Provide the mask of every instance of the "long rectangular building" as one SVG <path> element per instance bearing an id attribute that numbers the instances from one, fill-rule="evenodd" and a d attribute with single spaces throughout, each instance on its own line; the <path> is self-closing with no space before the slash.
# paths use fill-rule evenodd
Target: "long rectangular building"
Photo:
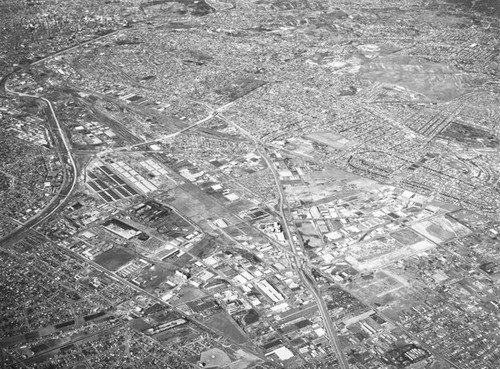
<path id="1" fill-rule="evenodd" d="M 257 286 L 264 292 L 266 296 L 274 302 L 277 303 L 284 300 L 284 299 L 283 295 L 279 292 L 266 280 L 262 280 L 257 283 Z"/>

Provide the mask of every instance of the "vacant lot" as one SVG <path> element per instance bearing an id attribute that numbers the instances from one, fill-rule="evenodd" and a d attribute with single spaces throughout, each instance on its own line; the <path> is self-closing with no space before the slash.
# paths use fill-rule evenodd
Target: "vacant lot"
<path id="1" fill-rule="evenodd" d="M 231 317 L 224 312 L 220 312 L 210 317 L 210 319 L 205 322 L 207 326 L 221 333 L 225 336 L 240 344 L 243 344 L 247 342 L 247 338 L 243 335 L 238 326 Z"/>
<path id="2" fill-rule="evenodd" d="M 114 247 L 114 248 L 103 253 L 97 256 L 94 261 L 109 270 L 114 271 L 118 269 L 135 258 L 133 254 L 126 250 L 120 247 Z"/>
<path id="3" fill-rule="evenodd" d="M 444 218 L 439 218 L 421 222 L 412 226 L 412 228 L 425 237 L 439 244 L 450 240 L 456 237 L 459 238 L 464 236 L 470 233 L 470 230 L 466 227 L 459 223 L 450 219 L 442 217 Z"/>
<path id="4" fill-rule="evenodd" d="M 406 246 L 412 245 L 423 240 L 423 238 L 413 231 L 407 228 L 405 228 L 392 233 L 391 232 L 391 237 L 392 237 L 401 243 Z"/>

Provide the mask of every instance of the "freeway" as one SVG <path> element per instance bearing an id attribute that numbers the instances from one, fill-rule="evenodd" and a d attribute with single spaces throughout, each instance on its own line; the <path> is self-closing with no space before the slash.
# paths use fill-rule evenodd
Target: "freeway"
<path id="1" fill-rule="evenodd" d="M 315 283 L 313 278 L 312 278 L 302 270 L 300 272 L 303 280 L 309 288 L 315 299 L 320 312 L 323 319 L 324 326 L 326 330 L 331 343 L 335 350 L 339 364 L 343 369 L 348 369 L 349 365 L 340 345 L 340 340 L 338 336 L 337 331 L 329 314 L 328 309 Z"/>
<path id="2" fill-rule="evenodd" d="M 382 318 L 386 321 L 402 330 L 406 334 L 410 337 L 421 346 L 429 352 L 445 361 L 449 364 L 456 369 L 463 369 L 459 366 L 453 362 L 440 352 L 410 331 L 403 325 L 399 323 L 384 313 L 383 309 L 380 309 L 378 306 L 365 303 L 364 304 L 368 309 L 372 309 Z M 334 282 L 331 276 L 324 272 L 320 272 L 321 277 L 335 284 L 347 293 L 351 294 L 352 292 L 347 288 L 343 285 Z M 388 272 L 385 269 L 384 272 Z"/>
<path id="3" fill-rule="evenodd" d="M 71 147 L 62 127 L 56 115 L 52 102 L 47 99 L 40 96 L 17 92 L 8 89 L 7 84 L 8 78 L 13 74 L 20 70 L 20 67 L 12 72 L 5 75 L 0 79 L 0 90 L 4 95 L 11 94 L 19 97 L 34 98 L 45 102 L 49 108 L 52 120 L 56 124 L 60 139 L 56 141 L 63 144 L 57 147 L 60 158 L 66 157 L 71 168 L 69 171 L 64 164 L 64 179 L 63 184 L 57 194 L 43 210 L 18 227 L 12 232 L 0 239 L 0 245 L 18 240 L 29 229 L 35 227 L 43 222 L 60 209 L 67 200 L 76 186 L 78 174 L 77 167 L 73 156 L 71 152 Z M 33 66 L 53 57 L 113 35 L 121 30 L 116 30 L 105 35 L 91 39 L 70 47 L 66 48 L 35 61 L 27 66 Z M 175 136 L 216 116 L 221 111 L 232 103 L 211 111 L 209 116 L 171 135 Z M 72 183 L 67 187 L 68 177 Z M 137 146 L 143 145 L 148 143 L 141 143 Z"/>
<path id="4" fill-rule="evenodd" d="M 309 277 L 303 268 L 302 260 L 298 254 L 295 242 L 293 241 L 292 234 L 290 230 L 284 206 L 286 202 L 286 198 L 277 172 L 275 168 L 266 156 L 261 154 L 271 169 L 279 192 L 279 210 L 282 220 L 282 224 L 293 253 L 294 253 L 295 265 L 303 281 L 313 295 L 315 299 L 321 315 L 329 339 L 334 349 L 339 363 L 342 369 L 348 369 L 349 367 L 347 360 L 342 350 L 336 328 L 334 326 L 325 303 L 313 279 Z"/>
<path id="5" fill-rule="evenodd" d="M 65 167 L 65 176 L 66 180 L 54 200 L 43 210 L 4 238 L 0 240 L 0 245 L 19 236 L 26 230 L 36 226 L 46 220 L 63 206 L 76 186 L 78 173 L 76 164 L 72 154 L 69 142 L 56 116 L 52 102 L 40 96 L 10 91 L 6 85 L 7 80 L 11 74 L 3 76 L 0 82 L 0 90 L 21 97 L 32 98 L 44 101 L 49 108 L 53 120 L 56 125 L 60 138 L 58 148 L 61 157 L 65 156 L 70 169 Z M 284 230 L 293 253 L 294 263 L 300 277 L 313 295 L 316 301 L 323 319 L 325 327 L 342 369 L 349 369 L 347 361 L 341 349 L 336 331 L 325 304 L 314 282 L 303 269 L 302 260 L 297 251 L 288 223 L 285 211 L 286 199 L 279 177 L 267 154 L 259 148 L 266 146 L 249 133 L 234 123 L 229 122 L 255 143 L 261 156 L 264 158 L 273 174 L 279 193 L 279 212 Z M 176 136 L 217 116 L 224 120 L 228 120 L 220 114 L 231 103 L 217 109 L 212 110 L 208 116 L 172 134 L 166 135 L 158 139 L 129 146 L 117 150 L 124 150 L 131 149 L 153 143 Z M 88 260 L 84 260 L 108 275 L 132 288 L 148 295 L 158 302 L 165 303 L 161 299 L 138 288 L 134 285 L 94 263 Z M 98 38 L 93 39 L 60 51 L 30 64 L 34 65 L 44 60 L 95 41 L 100 38 L 109 36 L 117 31 Z M 201 323 L 196 322 L 205 328 L 210 329 Z M 71 183 L 67 184 L 69 179 Z"/>
<path id="6" fill-rule="evenodd" d="M 58 147 L 58 152 L 60 159 L 65 156 L 69 159 L 70 171 L 63 164 L 64 172 L 64 179 L 63 184 L 57 194 L 42 211 L 34 216 L 10 233 L 0 239 L 0 245 L 17 240 L 29 229 L 35 227 L 43 222 L 61 208 L 68 199 L 76 185 L 78 173 L 76 164 L 72 154 L 68 140 L 56 115 L 52 102 L 43 97 L 21 93 L 9 90 L 7 86 L 7 80 L 15 73 L 22 69 L 18 68 L 13 71 L 3 76 L 0 80 L 0 92 L 5 95 L 10 94 L 16 95 L 20 97 L 34 98 L 44 101 L 48 106 L 53 120 L 57 127 L 60 137 L 58 141 L 64 143 Z M 106 34 L 80 43 L 63 49 L 39 59 L 31 63 L 25 67 L 33 66 L 53 57 L 81 47 L 99 40 L 113 35 L 121 30 L 117 30 Z M 71 177 L 71 185 L 67 187 L 68 177 Z M 63 150 L 65 151 L 63 156 Z"/>
<path id="7" fill-rule="evenodd" d="M 316 285 L 314 279 L 310 278 L 304 270 L 307 267 L 303 265 L 303 261 L 298 252 L 289 227 L 287 215 L 285 211 L 286 197 L 276 169 L 268 157 L 266 153 L 261 147 L 266 147 L 266 145 L 241 127 L 223 116 L 223 114 L 218 116 L 227 123 L 232 125 L 242 133 L 246 137 L 255 143 L 258 152 L 266 162 L 272 172 L 279 195 L 279 207 L 278 212 L 282 220 L 282 227 L 285 232 L 288 242 L 293 253 L 294 265 L 299 274 L 300 278 L 308 289 L 313 295 L 321 315 L 330 342 L 336 354 L 339 364 L 342 369 L 349 369 L 349 365 L 341 347 L 340 340 L 338 336 L 337 331 L 332 321 L 325 303 Z"/>
<path id="8" fill-rule="evenodd" d="M 67 162 L 62 165 L 64 173 L 63 183 L 57 194 L 49 203 L 45 208 L 9 234 L 0 239 L 0 244 L 4 244 L 16 240 L 20 237 L 29 229 L 35 227 L 43 222 L 51 216 L 65 204 L 76 186 L 78 174 L 77 166 L 71 151 L 71 147 L 63 129 L 56 115 L 52 102 L 45 98 L 39 96 L 16 92 L 10 90 L 5 86 L 5 92 L 21 97 L 32 98 L 44 101 L 47 105 L 49 109 L 51 117 L 57 128 L 58 138 L 56 147 L 61 159 L 66 158 Z"/>

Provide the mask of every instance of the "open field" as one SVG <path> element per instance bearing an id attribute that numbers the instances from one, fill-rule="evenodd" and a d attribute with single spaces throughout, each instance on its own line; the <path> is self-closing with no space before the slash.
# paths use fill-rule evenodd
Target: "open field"
<path id="1" fill-rule="evenodd" d="M 444 101 L 449 101 L 467 92 L 471 91 L 472 86 L 467 77 L 459 70 L 454 67 L 447 65 L 428 61 L 420 58 L 403 56 L 387 56 L 361 66 L 360 73 L 362 78 L 374 81 L 400 86 L 423 95 L 432 100 L 436 99 Z"/>
<path id="2" fill-rule="evenodd" d="M 403 228 L 403 229 L 397 231 L 390 234 L 391 236 L 392 237 L 401 243 L 406 246 L 415 244 L 418 242 L 423 240 L 423 238 L 413 231 L 407 228 Z"/>
<path id="3" fill-rule="evenodd" d="M 200 242 L 196 243 L 190 251 L 191 254 L 201 259 L 207 258 L 209 256 L 213 253 L 214 253 L 218 246 L 216 241 L 212 238 L 208 237 L 204 237 Z"/>
<path id="4" fill-rule="evenodd" d="M 439 244 L 450 240 L 454 238 L 459 238 L 464 236 L 470 233 L 469 229 L 461 224 L 451 219 L 442 217 L 443 218 L 438 218 L 421 222 L 414 225 L 413 224 L 411 228 L 430 240 Z"/>
<path id="5" fill-rule="evenodd" d="M 371 190 L 381 186 L 378 182 L 349 173 L 342 170 L 330 167 L 326 167 L 323 171 L 317 171 L 309 173 L 303 177 L 307 185 L 288 186 L 285 190 L 290 199 L 300 201 L 305 204 L 316 205 L 352 195 L 364 189 Z"/>
<path id="6" fill-rule="evenodd" d="M 471 147 L 477 147 L 498 148 L 500 145 L 500 141 L 498 137 L 491 132 L 481 128 L 475 127 L 457 122 L 453 122 L 446 130 L 440 133 L 440 137 L 462 143 Z"/>
<path id="7" fill-rule="evenodd" d="M 177 306 L 182 304 L 196 300 L 207 296 L 204 292 L 199 289 L 187 285 L 183 287 L 182 287 L 178 293 L 178 298 L 179 299 L 172 303 L 173 306 Z"/>
<path id="8" fill-rule="evenodd" d="M 206 368 L 221 368 L 225 367 L 231 363 L 229 356 L 223 351 L 217 348 L 214 348 L 209 350 L 202 352 L 200 356 L 200 365 Z"/>
<path id="9" fill-rule="evenodd" d="M 220 312 L 215 314 L 208 319 L 205 323 L 207 326 L 221 333 L 225 336 L 241 344 L 247 343 L 247 340 L 240 330 L 238 326 L 231 317 L 224 312 Z"/>
<path id="10" fill-rule="evenodd" d="M 122 266 L 126 264 L 135 258 L 133 254 L 126 250 L 120 247 L 114 247 L 114 248 L 104 252 L 96 257 L 94 261 L 109 270 L 114 271 L 118 269 Z"/>
<path id="11" fill-rule="evenodd" d="M 230 225 L 239 222 L 231 213 L 197 188 L 190 184 L 187 184 L 172 190 L 169 194 L 173 197 L 171 203 L 176 209 L 196 223 L 209 218 L 222 218 L 227 220 Z M 208 231 L 212 230 L 210 227 Z"/>
<path id="12" fill-rule="evenodd" d="M 316 132 L 318 133 L 313 133 L 306 136 L 307 138 L 325 145 L 332 147 L 336 149 L 341 149 L 351 147 L 354 143 L 353 141 L 349 140 L 342 136 L 331 132 Z"/>
<path id="13" fill-rule="evenodd" d="M 301 222 L 296 222 L 297 228 L 303 239 L 305 244 L 311 247 L 315 247 L 324 245 L 321 239 L 321 235 L 318 233 L 314 224 L 312 221 L 303 221 Z"/>

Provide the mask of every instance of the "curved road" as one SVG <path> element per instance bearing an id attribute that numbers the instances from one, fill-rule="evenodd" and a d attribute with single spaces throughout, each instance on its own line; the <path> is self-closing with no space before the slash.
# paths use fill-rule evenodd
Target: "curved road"
<path id="1" fill-rule="evenodd" d="M 58 137 L 57 148 L 61 159 L 66 158 L 67 163 L 61 163 L 65 174 L 65 180 L 57 194 L 44 209 L 17 228 L 11 233 L 0 239 L 0 246 L 10 241 L 15 240 L 30 228 L 37 226 L 48 218 L 61 208 L 70 196 L 77 183 L 78 173 L 76 163 L 71 152 L 71 147 L 63 129 L 57 118 L 52 102 L 45 98 L 39 96 L 16 92 L 8 89 L 5 85 L 5 76 L 0 83 L 2 83 L 6 93 L 12 94 L 21 97 L 33 98 L 44 101 L 48 106 L 53 120 L 57 127 Z M 70 168 L 68 171 L 68 164 Z"/>
<path id="2" fill-rule="evenodd" d="M 66 179 L 56 197 L 39 213 L 17 228 L 12 232 L 0 239 L 0 246 L 6 243 L 17 239 L 27 230 L 40 224 L 60 209 L 69 197 L 76 185 L 78 172 L 76 164 L 74 160 L 68 140 L 56 116 L 52 102 L 45 98 L 39 96 L 15 92 L 8 89 L 7 84 L 8 78 L 24 68 L 18 68 L 0 78 L 0 92 L 5 95 L 10 94 L 16 95 L 20 97 L 25 97 L 38 99 L 43 101 L 48 105 L 53 119 L 56 124 L 60 137 L 59 141 L 64 144 L 58 147 L 60 157 L 68 157 L 72 172 L 69 172 L 65 165 L 63 167 Z M 40 63 L 53 57 L 81 47 L 81 46 L 92 43 L 98 40 L 109 37 L 121 31 L 121 28 L 112 32 L 106 34 L 77 44 L 63 49 L 39 59 L 26 66 L 26 68 Z M 72 178 L 69 188 L 66 186 L 68 177 Z"/>

